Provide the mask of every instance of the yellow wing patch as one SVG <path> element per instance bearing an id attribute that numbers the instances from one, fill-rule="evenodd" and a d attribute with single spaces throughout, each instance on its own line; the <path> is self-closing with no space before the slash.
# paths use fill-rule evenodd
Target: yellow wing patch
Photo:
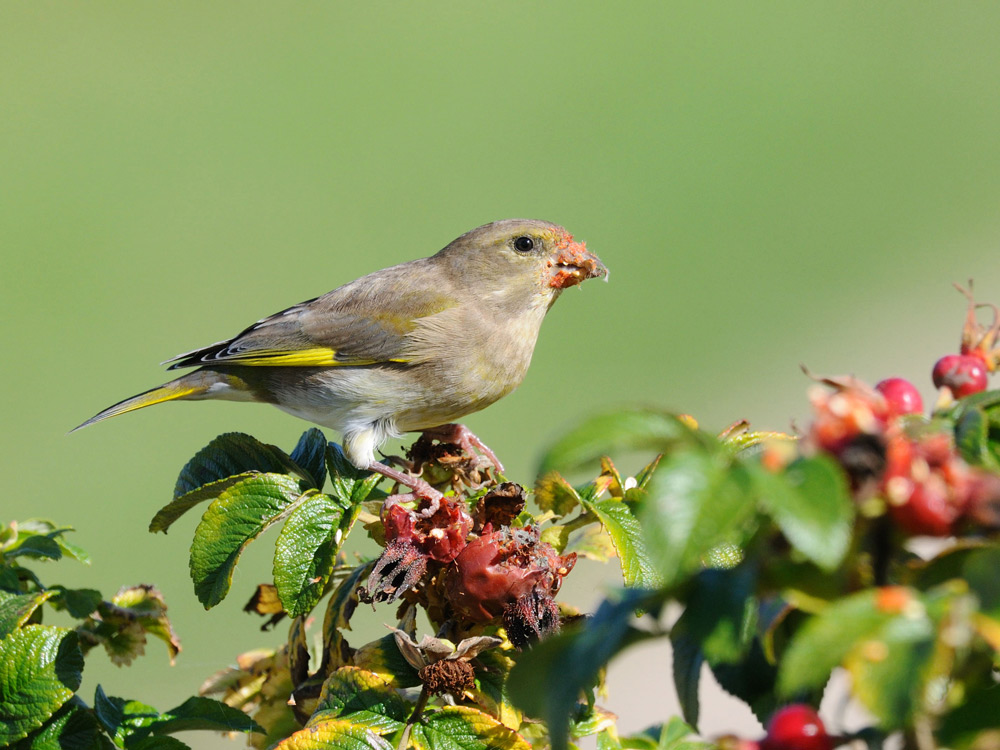
<path id="1" fill-rule="evenodd" d="M 376 364 L 376 360 L 337 360 L 337 351 L 328 347 L 316 347 L 307 349 L 293 351 L 281 350 L 252 350 L 245 353 L 227 355 L 219 360 L 220 364 L 230 363 L 249 366 L 281 366 L 304 367 L 349 366 Z M 401 362 L 406 361 L 401 359 L 391 359 L 390 362 Z"/>

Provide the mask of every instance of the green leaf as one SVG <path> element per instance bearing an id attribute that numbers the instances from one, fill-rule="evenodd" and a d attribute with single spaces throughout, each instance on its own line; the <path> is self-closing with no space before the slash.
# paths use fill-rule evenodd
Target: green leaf
<path id="1" fill-rule="evenodd" d="M 756 599 L 754 595 L 756 580 L 756 570 L 750 565 L 742 565 L 734 569 L 722 570 L 713 569 L 701 571 L 692 583 L 687 605 L 674 627 L 698 642 L 708 662 L 714 664 L 738 661 L 746 655 L 752 641 L 756 623 Z"/>
<path id="2" fill-rule="evenodd" d="M 852 677 L 852 692 L 869 711 L 879 718 L 881 728 L 887 730 L 900 729 L 912 724 L 911 719 L 914 713 L 920 711 L 929 663 L 933 654 L 936 633 L 934 623 L 924 615 L 897 616 L 886 623 L 872 639 L 855 645 L 845 659 L 845 667 Z"/>
<path id="3" fill-rule="evenodd" d="M 353 568 L 334 591 L 328 602 L 323 625 L 323 656 L 319 674 L 327 674 L 345 664 L 350 657 L 352 650 L 346 641 L 343 631 L 350 630 L 350 620 L 359 602 L 358 589 L 361 581 L 369 575 L 374 565 L 373 561 Z"/>
<path id="4" fill-rule="evenodd" d="M 564 631 L 542 641 L 520 656 L 509 677 L 508 685 L 513 702 L 528 714 L 542 719 L 548 724 L 553 750 L 566 750 L 568 738 L 568 721 L 575 708 L 580 692 L 593 686 L 600 670 L 612 656 L 632 644 L 650 635 L 631 627 L 631 619 L 637 609 L 650 609 L 659 603 L 658 595 L 636 589 L 626 589 L 617 601 L 605 600 L 584 626 L 574 631 Z"/>
<path id="5" fill-rule="evenodd" d="M 779 705 L 775 692 L 777 677 L 777 667 L 767 660 L 759 639 L 755 639 L 745 657 L 738 662 L 709 665 L 716 680 L 724 690 L 747 704 L 763 725 Z"/>
<path id="6" fill-rule="evenodd" d="M 989 449 L 988 434 L 988 427 L 989 421 L 985 411 L 980 408 L 968 408 L 955 423 L 955 436 L 956 446 L 964 459 L 971 464 L 980 465 L 995 470 L 999 468 L 998 463 Z"/>
<path id="7" fill-rule="evenodd" d="M 58 592 L 50 590 L 17 595 L 0 590 L 0 639 L 4 638 L 15 630 L 25 625 L 35 610 L 44 602 L 53 596 Z"/>
<path id="8" fill-rule="evenodd" d="M 584 500 L 585 507 L 596 516 L 609 534 L 620 560 L 625 585 L 651 589 L 658 587 L 662 582 L 661 576 L 653 564 L 644 544 L 641 525 L 628 503 L 613 498 L 601 501 L 593 502 Z"/>
<path id="9" fill-rule="evenodd" d="M 98 750 L 98 725 L 96 719 L 79 698 L 75 696 L 64 705 L 40 728 L 13 746 L 10 750 Z"/>
<path id="10" fill-rule="evenodd" d="M 397 688 L 411 687 L 421 684 L 416 671 L 406 660 L 399 650 L 394 636 L 390 633 L 380 639 L 368 643 L 357 649 L 353 655 L 354 665 L 360 668 L 377 674 Z"/>
<path id="11" fill-rule="evenodd" d="M 303 495 L 297 480 L 285 474 L 263 474 L 242 481 L 226 490 L 209 506 L 197 528 L 191 549 L 190 570 L 198 599 L 207 609 L 219 603 L 227 594 L 231 584 L 233 571 L 245 546 L 272 524 L 290 505 Z"/>
<path id="12" fill-rule="evenodd" d="M 328 720 L 305 728 L 291 735 L 274 746 L 271 750 L 393 750 L 392 746 L 384 739 L 367 727 L 352 722 L 349 718 Z"/>
<path id="13" fill-rule="evenodd" d="M 543 476 L 554 470 L 569 472 L 592 463 L 596 464 L 602 455 L 615 454 L 626 451 L 651 450 L 657 452 L 666 452 L 680 445 L 699 443 L 703 438 L 672 414 L 660 411 L 637 409 L 627 409 L 588 418 L 554 444 L 543 457 L 537 473 Z"/>
<path id="14" fill-rule="evenodd" d="M 324 684 L 315 710 L 307 726 L 342 717 L 349 718 L 354 724 L 361 724 L 381 735 L 399 731 L 411 712 L 411 706 L 401 698 L 389 682 L 376 673 L 353 667 L 342 667 L 333 673 Z"/>
<path id="15" fill-rule="evenodd" d="M 71 616 L 78 619 L 84 619 L 93 613 L 104 599 L 101 592 L 94 589 L 68 589 L 61 586 L 52 587 L 58 594 L 58 604 L 64 607 Z"/>
<path id="16" fill-rule="evenodd" d="M 383 479 L 382 475 L 355 467 L 347 458 L 340 445 L 330 442 L 327 447 L 326 456 L 332 487 L 332 494 L 344 502 L 345 506 L 351 506 L 359 504 L 368 498 L 378 483 Z"/>
<path id="17" fill-rule="evenodd" d="M 145 736 L 139 739 L 129 741 L 128 750 L 191 750 L 190 746 L 179 740 L 173 737 L 165 736 Z"/>
<path id="18" fill-rule="evenodd" d="M 541 511 L 551 511 L 556 517 L 562 517 L 566 515 L 581 503 L 580 493 L 558 472 L 553 471 L 547 473 L 538 480 L 535 489 L 535 500 Z"/>
<path id="19" fill-rule="evenodd" d="M 303 433 L 291 455 L 291 460 L 305 472 L 312 488 L 321 490 L 326 480 L 327 469 L 325 461 L 327 445 L 327 441 L 322 431 L 316 428 L 312 428 Z"/>
<path id="20" fill-rule="evenodd" d="M 998 733 L 998 722 L 997 718 L 1000 714 L 1000 692 L 994 683 L 986 686 L 978 685 L 966 692 L 961 703 L 943 717 L 936 738 L 941 746 L 961 750 L 972 747 L 981 733 L 988 732 Z M 983 742 L 980 747 L 989 747 L 989 743 Z"/>
<path id="21" fill-rule="evenodd" d="M 818 688 L 825 684 L 834 668 L 842 664 L 855 646 L 878 638 L 883 630 L 897 615 L 893 610 L 876 606 L 879 590 L 867 590 L 837 601 L 807 621 L 796 633 L 785 653 L 779 668 L 778 690 L 780 695 L 790 697 L 807 690 Z"/>
<path id="22" fill-rule="evenodd" d="M 56 711 L 71 698 L 79 687 L 82 678 L 83 660 L 76 633 L 62 628 L 29 625 L 15 630 L 0 642 L 0 746 L 11 744 L 43 725 Z"/>
<path id="23" fill-rule="evenodd" d="M 203 697 L 191 697 L 180 705 L 164 713 L 150 725 L 153 733 L 159 735 L 176 733 L 181 731 L 202 730 L 225 732 L 264 732 L 262 728 L 244 712 L 214 699 Z"/>
<path id="24" fill-rule="evenodd" d="M 20 555 L 44 558 L 59 559 L 64 555 L 85 564 L 90 564 L 90 557 L 83 549 L 67 541 L 63 536 L 74 528 L 67 526 L 60 527 L 48 520 L 34 518 L 17 523 L 17 537 L 12 544 L 4 548 L 4 557 L 11 559 Z M 14 552 L 23 546 L 20 552 Z"/>
<path id="25" fill-rule="evenodd" d="M 704 662 L 704 657 L 699 641 L 689 633 L 675 628 L 671 633 L 672 655 L 672 670 L 675 687 L 684 719 L 694 726 L 698 725 L 700 709 L 699 692 L 701 669 Z"/>
<path id="26" fill-rule="evenodd" d="M 993 547 L 986 547 L 972 552 L 963 560 L 962 573 L 971 590 L 978 598 L 980 611 L 996 620 L 1000 620 L 1000 567 L 1000 549 Z"/>
<path id="27" fill-rule="evenodd" d="M 420 723 L 413 724 L 411 742 L 417 750 L 531 750 L 531 745 L 520 735 L 481 711 L 468 707 L 452 706 L 430 713 L 425 713 Z"/>
<path id="28" fill-rule="evenodd" d="M 216 498 L 229 488 L 247 479 L 260 476 L 261 472 L 253 471 L 248 471 L 207 483 L 200 487 L 173 500 L 158 511 L 151 520 L 147 531 L 152 533 L 161 532 L 166 533 L 171 525 L 190 509 L 199 504 Z"/>
<path id="29" fill-rule="evenodd" d="M 649 495 L 640 513 L 646 545 L 667 587 L 675 585 L 700 565 L 703 557 L 737 530 L 747 533 L 748 522 L 753 516 L 756 503 L 747 471 L 725 452 L 685 451 L 669 455 L 661 464 L 649 486 Z"/>
<path id="30" fill-rule="evenodd" d="M 136 700 L 129 700 L 107 695 L 99 684 L 95 691 L 94 712 L 97 719 L 111 737 L 119 748 L 129 746 L 130 750 L 135 741 L 148 735 L 151 727 L 160 716 L 159 712 L 153 707 Z"/>
<path id="31" fill-rule="evenodd" d="M 751 464 L 751 475 L 764 509 L 773 518 L 784 535 L 796 550 L 825 570 L 832 571 L 839 565 L 848 549 L 855 512 L 843 471 L 832 459 L 825 455 L 797 459 L 780 474 L 774 474 L 755 464 Z"/>
<path id="32" fill-rule="evenodd" d="M 344 509 L 338 499 L 322 494 L 317 494 L 305 499 L 289 516 L 282 529 L 276 542 L 273 570 L 274 581 L 284 609 L 292 616 L 308 613 L 320 600 L 334 568 L 335 560 L 344 537 L 340 524 L 344 515 Z"/>
<path id="33" fill-rule="evenodd" d="M 175 485 L 174 500 L 207 484 L 238 474 L 249 472 L 283 474 L 298 468 L 287 454 L 275 446 L 262 443 L 250 435 L 235 432 L 219 435 L 193 457 L 182 470 Z"/>

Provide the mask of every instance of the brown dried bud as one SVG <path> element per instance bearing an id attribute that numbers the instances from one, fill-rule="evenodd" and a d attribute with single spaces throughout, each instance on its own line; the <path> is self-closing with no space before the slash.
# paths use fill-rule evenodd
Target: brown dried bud
<path id="1" fill-rule="evenodd" d="M 468 661 L 457 659 L 444 659 L 427 665 L 419 670 L 418 676 L 429 693 L 439 695 L 447 693 L 458 696 L 465 691 L 474 687 L 474 669 Z"/>
<path id="2" fill-rule="evenodd" d="M 503 612 L 502 619 L 510 641 L 517 649 L 523 649 L 545 636 L 559 629 L 560 622 L 559 611 L 555 601 L 549 596 L 534 590 L 506 606 Z"/>
<path id="3" fill-rule="evenodd" d="M 494 488 L 478 501 L 476 508 L 476 515 L 477 527 L 481 529 L 490 523 L 495 529 L 502 526 L 509 526 L 525 507 L 526 499 L 526 491 L 521 485 L 511 482 L 504 482 Z"/>
<path id="4" fill-rule="evenodd" d="M 391 542 L 379 558 L 369 577 L 366 585 L 359 590 L 360 599 L 366 602 L 392 602 L 419 582 L 427 568 L 427 557 L 413 546 L 410 542 L 402 539 L 396 539 Z"/>

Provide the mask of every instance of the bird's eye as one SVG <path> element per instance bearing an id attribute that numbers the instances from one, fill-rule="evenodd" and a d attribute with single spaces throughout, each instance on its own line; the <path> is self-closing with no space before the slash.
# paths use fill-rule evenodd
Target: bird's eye
<path id="1" fill-rule="evenodd" d="M 518 252 L 525 253 L 530 252 L 535 246 L 534 240 L 530 237 L 526 236 L 519 236 L 514 240 L 513 245 Z"/>

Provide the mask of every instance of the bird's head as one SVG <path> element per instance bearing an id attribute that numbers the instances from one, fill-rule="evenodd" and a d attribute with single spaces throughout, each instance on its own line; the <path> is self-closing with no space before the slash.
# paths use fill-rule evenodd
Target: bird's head
<path id="1" fill-rule="evenodd" d="M 587 250 L 583 242 L 574 241 L 573 236 L 561 226 L 544 221 L 521 219 L 509 219 L 491 223 L 472 230 L 445 247 L 437 256 L 453 267 L 454 272 L 467 288 L 475 290 L 487 299 L 491 297 L 501 302 L 534 306 L 540 304 L 550 305 L 562 290 L 594 277 L 608 277 L 608 271 L 598 257 Z"/>

